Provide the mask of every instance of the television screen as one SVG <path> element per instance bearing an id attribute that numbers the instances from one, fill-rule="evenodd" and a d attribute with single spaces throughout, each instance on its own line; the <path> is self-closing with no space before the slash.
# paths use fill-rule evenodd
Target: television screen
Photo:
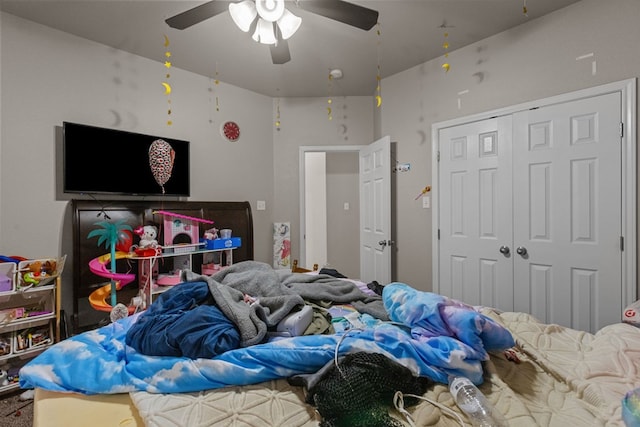
<path id="1" fill-rule="evenodd" d="M 63 122 L 63 192 L 68 193 L 92 193 L 134 195 L 190 196 L 189 141 L 180 140 L 67 122 Z"/>

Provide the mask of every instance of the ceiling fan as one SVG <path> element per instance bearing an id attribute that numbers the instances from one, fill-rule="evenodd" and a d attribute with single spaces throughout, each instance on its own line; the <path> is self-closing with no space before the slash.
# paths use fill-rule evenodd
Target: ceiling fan
<path id="1" fill-rule="evenodd" d="M 378 22 L 378 11 L 341 0 L 294 0 L 293 3 L 301 9 L 329 18 L 366 31 L 370 30 Z M 229 4 L 245 6 L 249 4 L 255 11 L 255 6 L 250 4 L 255 1 L 259 13 L 262 8 L 272 9 L 276 3 L 283 3 L 278 0 L 258 0 L 237 2 L 218 0 L 211 0 L 198 6 L 164 20 L 172 28 L 183 30 L 222 13 L 229 11 Z M 291 60 L 287 41 L 288 37 L 284 37 L 281 28 L 273 22 L 257 19 L 251 23 L 251 29 L 255 30 L 257 26 L 269 25 L 273 27 L 275 42 L 262 42 L 270 45 L 272 60 L 274 64 L 283 64 Z M 257 31 L 254 35 L 254 40 L 258 41 Z"/>

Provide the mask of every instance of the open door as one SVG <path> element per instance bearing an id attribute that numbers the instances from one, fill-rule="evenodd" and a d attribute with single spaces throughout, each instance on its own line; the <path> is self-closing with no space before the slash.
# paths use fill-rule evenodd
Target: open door
<path id="1" fill-rule="evenodd" d="M 391 230 L 391 148 L 390 137 L 387 136 L 369 145 L 333 146 L 301 146 L 299 155 L 300 181 L 300 257 L 302 266 L 318 262 L 317 255 L 308 256 L 317 252 L 308 245 L 317 245 L 320 250 L 328 248 L 326 229 L 326 218 L 318 220 L 317 215 L 326 215 L 326 209 L 315 205 L 312 220 L 307 213 L 309 200 L 318 201 L 319 188 L 312 189 L 307 169 L 309 154 L 320 153 L 358 153 L 359 208 L 359 249 L 360 269 L 358 279 L 368 282 L 375 280 L 382 284 L 391 282 L 391 250 L 387 246 L 392 245 Z M 326 177 L 315 176 L 312 181 L 326 183 Z M 316 167 L 313 172 L 317 175 L 327 172 Z M 322 232 L 317 234 L 319 223 Z M 307 238 L 313 235 L 313 239 Z"/>
<path id="2" fill-rule="evenodd" d="M 389 136 L 386 136 L 360 149 L 359 160 L 360 202 L 360 280 L 367 283 L 374 280 L 383 285 L 391 282 L 391 246 L 393 242 L 391 234 L 391 145 Z"/>

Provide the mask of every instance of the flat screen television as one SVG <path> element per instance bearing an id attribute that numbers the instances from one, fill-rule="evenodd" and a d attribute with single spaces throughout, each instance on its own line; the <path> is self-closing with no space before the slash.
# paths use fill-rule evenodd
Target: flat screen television
<path id="1" fill-rule="evenodd" d="M 63 122 L 63 193 L 162 196 L 190 197 L 190 149 L 188 141 L 155 136 L 68 122 Z M 150 151 L 152 145 L 157 139 L 169 143 L 169 147 L 160 142 L 163 146 L 172 150 L 173 164 L 171 168 L 164 163 L 152 170 Z M 154 161 L 159 158 L 154 149 L 153 154 Z M 165 159 L 166 151 L 161 153 L 161 160 Z"/>

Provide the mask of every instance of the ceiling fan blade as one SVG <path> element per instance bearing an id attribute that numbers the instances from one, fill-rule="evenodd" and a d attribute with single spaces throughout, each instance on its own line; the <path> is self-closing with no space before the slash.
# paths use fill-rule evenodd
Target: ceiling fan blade
<path id="1" fill-rule="evenodd" d="M 277 44 L 270 45 L 270 48 L 272 59 L 273 64 L 284 64 L 290 61 L 291 59 L 290 53 L 287 40 L 279 39 Z"/>
<path id="2" fill-rule="evenodd" d="M 377 23 L 379 14 L 377 11 L 360 6 L 355 4 L 340 0 L 301 0 L 297 3 L 300 8 L 308 11 L 340 22 L 365 30 L 370 30 Z"/>
<path id="3" fill-rule="evenodd" d="M 212 0 L 173 16 L 165 20 L 165 21 L 170 27 L 182 30 L 199 23 L 221 13 L 228 11 L 230 1 L 224 1 Z"/>

